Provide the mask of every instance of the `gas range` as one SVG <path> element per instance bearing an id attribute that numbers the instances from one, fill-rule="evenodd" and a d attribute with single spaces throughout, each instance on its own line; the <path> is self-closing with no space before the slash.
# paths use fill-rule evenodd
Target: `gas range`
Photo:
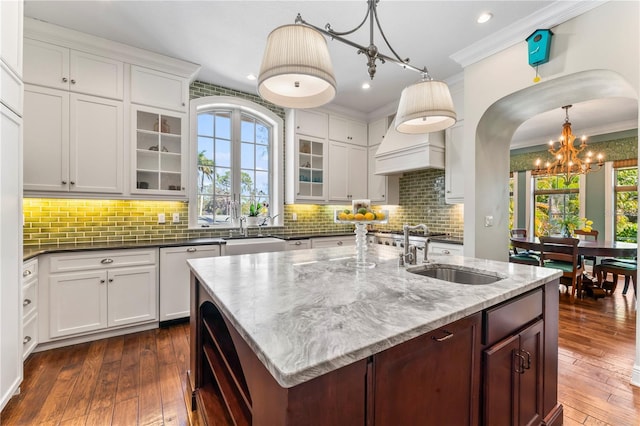
<path id="1" fill-rule="evenodd" d="M 375 237 L 374 243 L 391 246 L 404 247 L 404 239 L 402 231 L 388 231 L 386 232 L 376 232 L 371 234 Z M 425 246 L 425 242 L 428 237 L 441 236 L 448 235 L 443 232 L 431 232 L 426 234 L 412 232 L 409 236 L 409 243 L 417 247 L 422 248 Z"/>

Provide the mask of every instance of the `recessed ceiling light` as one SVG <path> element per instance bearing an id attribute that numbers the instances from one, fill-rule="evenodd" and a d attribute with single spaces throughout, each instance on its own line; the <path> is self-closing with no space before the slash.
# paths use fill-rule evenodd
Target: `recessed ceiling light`
<path id="1" fill-rule="evenodd" d="M 252 72 L 251 74 L 249 74 L 245 77 L 249 80 L 255 80 L 257 79 L 256 74 L 255 76 Z"/>
<path id="2" fill-rule="evenodd" d="M 492 14 L 488 12 L 483 12 L 477 19 L 477 23 L 485 23 L 490 20 L 493 16 Z"/>
<path id="3" fill-rule="evenodd" d="M 365 90 L 370 88 L 371 87 L 369 83 L 368 82 L 364 82 L 366 83 L 363 83 L 361 87 L 363 88 L 361 89 L 365 89 Z"/>

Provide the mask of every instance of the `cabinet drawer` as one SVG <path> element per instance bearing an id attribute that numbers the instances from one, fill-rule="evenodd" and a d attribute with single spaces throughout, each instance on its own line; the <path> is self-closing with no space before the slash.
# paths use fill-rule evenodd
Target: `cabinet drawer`
<path id="1" fill-rule="evenodd" d="M 50 257 L 50 273 L 102 269 L 107 269 L 119 267 L 129 266 L 148 265 L 156 263 L 156 248 L 149 250 L 100 251 L 83 254 L 73 254 L 55 255 Z"/>
<path id="2" fill-rule="evenodd" d="M 36 346 L 38 342 L 38 327 L 37 314 L 35 314 L 26 321 L 23 325 L 23 361 L 31 353 Z"/>
<path id="3" fill-rule="evenodd" d="M 484 321 L 483 344 L 490 345 L 517 331 L 533 320 L 542 317 L 543 309 L 543 293 L 542 289 L 537 289 L 514 300 L 509 302 L 484 311 Z"/>
<path id="4" fill-rule="evenodd" d="M 23 263 L 23 274 L 22 272 L 23 279 L 23 283 L 26 283 L 26 281 L 32 278 L 36 278 L 38 273 L 38 264 L 37 259 L 34 259 Z"/>
<path id="5" fill-rule="evenodd" d="M 23 318 L 26 318 L 30 315 L 37 310 L 37 280 L 30 280 L 23 288 Z"/>
<path id="6" fill-rule="evenodd" d="M 333 237 L 317 238 L 311 239 L 311 247 L 314 248 L 339 247 L 342 246 L 350 246 L 355 245 L 355 238 L 351 236 L 347 236 L 343 237 Z"/>
<path id="7" fill-rule="evenodd" d="M 306 239 L 302 240 L 298 240 L 288 241 L 286 243 L 286 250 L 298 250 L 307 249 L 311 248 L 311 244 L 310 240 Z"/>
<path id="8" fill-rule="evenodd" d="M 429 252 L 432 253 L 437 254 L 454 255 L 458 255 L 463 256 L 463 246 L 461 245 L 441 243 L 435 243 L 431 242 L 429 246 Z"/>

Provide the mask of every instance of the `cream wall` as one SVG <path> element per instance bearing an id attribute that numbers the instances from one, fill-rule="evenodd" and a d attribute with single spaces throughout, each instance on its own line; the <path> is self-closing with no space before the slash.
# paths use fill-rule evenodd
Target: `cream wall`
<path id="1" fill-rule="evenodd" d="M 463 163 L 470 176 L 465 185 L 465 214 L 464 235 L 465 255 L 498 260 L 507 260 L 508 232 L 508 193 L 509 145 L 512 135 L 520 124 L 537 114 L 569 104 L 601 97 L 623 97 L 638 98 L 639 84 L 639 2 L 610 1 L 582 15 L 553 28 L 550 62 L 539 67 L 542 82 L 533 84 L 534 70 L 527 63 L 527 47 L 525 41 L 465 68 L 464 75 L 464 95 L 465 137 L 468 146 L 463 151 Z M 493 216 L 493 226 L 485 227 L 486 216 Z"/>

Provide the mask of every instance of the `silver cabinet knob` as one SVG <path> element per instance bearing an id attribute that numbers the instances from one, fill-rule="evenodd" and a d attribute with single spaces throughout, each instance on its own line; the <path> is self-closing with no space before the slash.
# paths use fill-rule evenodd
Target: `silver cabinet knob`
<path id="1" fill-rule="evenodd" d="M 188 248 L 186 251 L 190 253 L 196 252 L 197 250 L 198 249 L 191 247 L 193 248 Z"/>
<path id="2" fill-rule="evenodd" d="M 296 241 L 295 244 L 296 245 L 298 246 L 302 244 L 301 241 Z"/>
<path id="3" fill-rule="evenodd" d="M 67 81 L 68 83 L 68 79 L 66 77 L 62 77 L 62 82 L 66 83 Z"/>
<path id="4" fill-rule="evenodd" d="M 23 277 L 26 277 L 32 274 L 32 271 L 30 270 L 24 270 L 23 273 Z"/>
<path id="5" fill-rule="evenodd" d="M 114 281 L 114 279 L 113 278 L 109 278 L 108 281 L 110 283 Z"/>
<path id="6" fill-rule="evenodd" d="M 29 343 L 32 339 L 30 336 L 25 336 L 23 340 L 23 344 L 25 344 Z"/>
<path id="7" fill-rule="evenodd" d="M 110 264 L 114 262 L 114 260 L 110 258 L 105 258 L 100 261 L 101 264 Z"/>
<path id="8" fill-rule="evenodd" d="M 101 284 L 104 284 L 105 282 L 104 278 L 103 280 L 102 278 L 100 281 Z"/>
<path id="9" fill-rule="evenodd" d="M 67 181 L 66 180 L 62 180 L 62 184 L 65 185 L 67 184 Z"/>
<path id="10" fill-rule="evenodd" d="M 75 185 L 75 181 L 70 181 L 71 186 L 72 185 Z"/>
<path id="11" fill-rule="evenodd" d="M 71 81 L 71 84 L 76 84 L 76 83 L 75 79 L 71 79 L 70 83 Z"/>
<path id="12" fill-rule="evenodd" d="M 33 302 L 29 299 L 24 299 L 23 303 L 23 307 L 25 307 L 32 303 Z"/>
<path id="13" fill-rule="evenodd" d="M 338 241 L 337 244 L 338 245 L 340 246 L 343 245 L 343 241 Z"/>

